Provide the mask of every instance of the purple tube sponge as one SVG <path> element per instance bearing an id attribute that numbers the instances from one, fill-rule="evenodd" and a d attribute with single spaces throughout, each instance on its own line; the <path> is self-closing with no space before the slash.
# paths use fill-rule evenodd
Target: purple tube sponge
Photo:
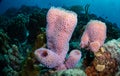
<path id="1" fill-rule="evenodd" d="M 47 41 L 47 45 L 48 49 L 42 48 L 38 49 L 35 51 L 35 55 L 38 60 L 39 61 L 46 66 L 50 68 L 54 68 L 58 70 L 61 70 L 74 67 L 76 63 L 80 60 L 81 56 L 81 55 L 80 51 L 76 50 L 75 50 L 71 52 L 69 57 L 67 61 L 65 62 L 65 58 L 67 53 L 69 49 L 69 42 L 73 32 L 76 26 L 77 22 L 77 14 L 71 11 L 68 11 L 64 9 L 60 8 L 51 7 L 48 12 L 47 15 L 47 27 L 46 31 Z M 73 62 L 69 63 L 70 61 L 74 61 Z M 64 61 L 66 64 L 65 66 Z"/>
<path id="2" fill-rule="evenodd" d="M 58 71 L 63 70 L 66 70 L 68 68 L 64 65 L 66 64 L 62 64 L 54 68 Z"/>
<path id="3" fill-rule="evenodd" d="M 77 21 L 77 14 L 71 11 L 68 11 L 64 9 L 60 8 L 51 7 L 48 12 L 47 15 L 47 24 L 48 22 L 47 27 L 47 31 L 46 29 L 47 35 L 47 43 L 48 49 L 49 49 L 55 52 L 59 55 L 61 55 L 61 58 L 64 60 L 68 51 L 69 47 L 69 41 L 71 37 L 75 27 L 76 27 Z"/>
<path id="4" fill-rule="evenodd" d="M 45 48 L 40 48 L 36 50 L 35 53 L 34 53 L 38 61 L 40 62 L 46 66 L 50 68 L 53 68 L 62 64 L 63 63 L 61 59 L 57 54 L 50 50 Z"/>
<path id="5" fill-rule="evenodd" d="M 94 52 L 97 52 L 102 45 L 103 45 L 106 38 L 106 27 L 105 23 L 102 22 L 97 20 L 90 20 L 90 23 L 89 21 L 84 32 L 81 39 L 81 43 L 80 44 L 81 48 L 87 48 Z"/>
<path id="6" fill-rule="evenodd" d="M 65 63 L 65 64 L 68 69 L 71 68 L 75 67 L 75 66 L 79 61 L 81 58 L 81 52 L 78 50 L 72 50 L 68 58 Z"/>

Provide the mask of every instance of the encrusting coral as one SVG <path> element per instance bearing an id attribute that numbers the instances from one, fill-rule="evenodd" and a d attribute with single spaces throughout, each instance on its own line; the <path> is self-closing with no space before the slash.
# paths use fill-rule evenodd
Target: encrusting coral
<path id="1" fill-rule="evenodd" d="M 20 54 L 20 52 L 19 53 L 18 46 L 15 45 L 12 45 L 12 47 L 9 49 L 7 54 L 4 54 L 4 57 L 7 63 L 7 66 L 9 66 L 9 67 L 6 67 L 3 69 L 4 71 L 2 71 L 8 75 L 12 76 L 12 74 L 14 74 L 13 76 L 16 76 L 20 74 L 18 72 L 21 70 L 21 65 L 20 65 L 22 62 L 23 61 L 23 56 Z M 17 72 L 15 74 L 13 72 Z M 7 69 L 5 70 L 5 69 Z M 11 70 L 10 69 L 11 69 Z M 9 70 L 9 71 L 8 70 Z M 8 71 L 8 72 L 7 72 Z"/>
<path id="2" fill-rule="evenodd" d="M 87 75 L 88 76 L 115 76 L 115 72 L 116 73 L 118 69 L 118 65 L 116 59 L 114 58 L 112 58 L 111 53 L 105 49 L 104 50 L 104 45 L 103 48 L 102 46 L 100 50 L 99 48 L 99 51 L 95 53 L 95 57 L 91 64 L 90 63 L 90 67 L 89 65 L 85 70 L 85 71 Z"/>
<path id="3" fill-rule="evenodd" d="M 0 29 L 0 47 L 1 51 L 0 52 L 3 53 L 7 53 L 7 50 L 11 48 L 10 47 L 8 40 L 9 42 L 9 38 L 10 39 L 4 31 L 3 29 Z"/>
<path id="4" fill-rule="evenodd" d="M 114 39 L 110 41 L 109 41 L 103 45 L 107 52 L 108 50 L 111 54 L 111 56 L 117 60 L 120 67 L 120 57 L 119 59 L 120 55 L 120 38 L 116 40 Z"/>
<path id="5" fill-rule="evenodd" d="M 22 69 L 20 73 L 21 76 L 34 76 L 32 75 L 37 76 L 40 74 L 40 70 L 41 71 L 39 66 L 36 62 L 35 55 L 34 56 L 34 50 L 40 48 L 40 47 L 44 47 L 45 43 L 44 43 L 46 38 L 45 37 L 45 32 L 41 32 L 41 33 L 37 35 L 35 42 L 35 43 L 32 49 L 33 51 L 29 51 L 27 54 L 27 56 L 24 60 L 22 67 Z"/>
<path id="6" fill-rule="evenodd" d="M 33 52 L 29 52 L 23 63 L 22 68 L 20 74 L 20 76 L 38 76 L 40 72 L 40 70 L 39 66 L 35 63 L 36 61 L 35 56 L 34 58 L 34 53 Z"/>
<path id="7" fill-rule="evenodd" d="M 8 27 L 7 26 L 6 31 L 8 35 L 11 39 L 13 42 L 16 38 L 19 42 L 22 42 L 23 43 L 27 38 L 29 34 L 27 29 L 26 26 L 26 25 L 29 21 L 28 17 L 26 15 L 22 14 L 18 14 L 18 15 L 14 17 L 9 20 Z M 13 34 L 13 32 L 14 32 L 14 33 Z"/>
<path id="8" fill-rule="evenodd" d="M 45 37 L 45 32 L 41 32 L 43 33 L 38 34 L 35 40 L 34 50 L 40 48 L 40 47 L 45 45 L 46 35 Z"/>
<path id="9" fill-rule="evenodd" d="M 10 39 L 5 32 L 1 29 L 0 30 L 0 50 L 1 48 L 0 55 L 0 63 L 1 61 L 0 67 L 1 65 L 0 74 L 3 76 L 18 76 L 18 73 L 21 69 L 21 65 L 20 64 L 22 63 L 23 59 L 22 55 L 20 53 L 17 45 L 13 44 L 11 45 L 9 44 L 10 40 Z"/>
<path id="10" fill-rule="evenodd" d="M 66 62 L 67 64 L 67 68 L 65 63 L 64 65 L 65 58 L 67 53 L 69 49 L 69 41 L 71 37 L 75 27 L 76 27 L 77 21 L 77 14 L 73 13 L 75 12 L 64 10 L 66 9 L 51 7 L 47 14 L 47 24 L 48 22 L 46 31 L 47 39 L 47 45 L 48 49 L 44 48 L 37 49 L 35 52 L 35 55 L 36 57 L 41 63 L 50 68 L 54 68 L 58 70 L 60 70 L 68 68 L 74 67 L 79 60 L 80 60 L 81 56 L 81 52 L 78 50 L 74 51 L 76 52 L 71 52 L 71 54 L 69 58 L 70 58 L 70 61 L 72 58 L 74 62 L 72 62 L 73 64 L 68 63 Z M 76 56 L 76 57 L 73 56 L 77 55 Z M 76 55 L 71 55 L 74 54 Z M 69 63 L 69 59 L 68 60 Z"/>
<path id="11" fill-rule="evenodd" d="M 50 76 L 87 76 L 83 70 L 81 69 L 69 69 L 67 70 L 63 70 L 58 72 L 58 71 L 51 74 Z"/>
<path id="12" fill-rule="evenodd" d="M 109 52 L 111 53 L 111 57 L 116 59 L 118 63 L 118 72 L 116 72 L 115 76 L 120 76 L 120 38 L 116 39 L 112 39 L 111 41 L 109 41 L 103 45 L 104 49 Z"/>

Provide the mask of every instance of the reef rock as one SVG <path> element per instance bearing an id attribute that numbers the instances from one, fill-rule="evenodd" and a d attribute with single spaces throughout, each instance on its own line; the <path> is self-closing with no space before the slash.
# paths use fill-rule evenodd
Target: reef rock
<path id="1" fill-rule="evenodd" d="M 68 70 L 64 70 L 56 72 L 50 75 L 53 76 L 87 76 L 83 70 L 79 69 L 70 69 Z"/>
<path id="2" fill-rule="evenodd" d="M 105 50 L 110 52 L 112 57 L 116 59 L 117 60 L 119 65 L 120 65 L 120 38 L 116 40 L 114 39 L 110 41 L 109 41 L 105 44 L 102 46 L 106 49 Z"/>

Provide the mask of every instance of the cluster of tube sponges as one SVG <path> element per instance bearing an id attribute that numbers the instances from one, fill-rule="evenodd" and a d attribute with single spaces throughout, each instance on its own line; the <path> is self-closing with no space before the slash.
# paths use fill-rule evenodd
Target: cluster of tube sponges
<path id="1" fill-rule="evenodd" d="M 76 49 L 71 51 L 67 59 L 66 56 L 66 55 L 69 49 L 69 42 L 71 38 L 73 32 L 77 24 L 77 14 L 71 11 L 66 10 L 62 8 L 59 8 L 51 7 L 48 12 L 47 15 L 47 25 L 46 29 L 47 43 L 47 48 L 40 48 L 35 51 L 35 55 L 38 61 L 39 61 L 43 64 L 49 68 L 55 68 L 57 70 L 61 70 L 65 69 L 74 68 L 77 63 L 78 63 L 81 58 L 81 53 L 80 51 Z M 94 52 L 98 51 L 99 49 L 103 44 L 105 40 L 106 36 L 106 26 L 103 22 L 96 20 L 91 20 L 87 25 L 84 33 L 81 39 L 80 47 L 83 48 L 87 48 Z"/>

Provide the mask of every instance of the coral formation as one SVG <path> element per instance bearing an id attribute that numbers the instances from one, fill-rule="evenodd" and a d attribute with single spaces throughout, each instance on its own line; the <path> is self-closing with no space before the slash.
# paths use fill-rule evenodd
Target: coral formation
<path id="1" fill-rule="evenodd" d="M 109 41 L 103 45 L 104 49 L 106 49 L 106 51 L 110 52 L 112 57 L 116 59 L 118 61 L 119 67 L 120 65 L 120 57 L 119 59 L 120 55 L 120 38 L 116 40 L 114 39 L 110 41 Z"/>
<path id="2" fill-rule="evenodd" d="M 64 70 L 57 72 L 51 74 L 50 76 L 87 76 L 83 70 L 81 69 L 71 69 L 67 70 Z"/>
<path id="3" fill-rule="evenodd" d="M 45 29 L 46 23 L 46 13 L 43 13 L 44 11 L 41 12 L 39 8 L 39 11 L 34 12 L 31 14 L 30 14 L 29 18 L 29 22 L 27 26 L 27 28 L 29 32 L 28 41 L 29 43 L 33 43 L 35 41 L 36 37 L 39 33 L 44 32 L 40 29 L 44 27 Z"/>
<path id="4" fill-rule="evenodd" d="M 40 47 L 44 47 L 45 43 L 45 38 L 46 40 L 45 36 L 45 32 L 41 32 L 41 33 L 37 35 L 34 46 L 32 47 L 32 51 L 28 51 L 27 56 L 24 60 L 24 62 L 22 64 L 22 68 L 20 72 L 20 75 L 23 76 L 38 76 L 40 74 L 41 70 L 40 71 L 41 68 L 38 63 L 36 59 L 34 54 L 34 50 L 40 48 Z"/>
<path id="5" fill-rule="evenodd" d="M 21 71 L 21 65 L 20 64 L 22 63 L 23 59 L 22 55 L 19 53 L 18 48 L 16 45 L 12 45 L 12 46 L 8 51 L 7 49 L 7 53 L 5 53 L 2 55 L 3 57 L 2 56 L 4 64 L 2 71 L 4 74 L 5 76 L 9 75 L 7 76 L 18 76 L 19 74 L 20 69 Z M 0 59 L 1 59 L 1 58 L 0 57 Z"/>
<path id="6" fill-rule="evenodd" d="M 22 64 L 22 68 L 19 75 L 22 76 L 39 76 L 40 70 L 39 66 L 38 65 L 37 63 L 36 65 L 36 59 L 35 59 L 33 51 L 29 52 L 26 58 L 25 58 L 23 63 Z"/>
<path id="7" fill-rule="evenodd" d="M 69 41 L 71 37 L 75 27 L 77 23 L 77 15 L 73 12 L 65 10 L 61 8 L 57 8 L 51 7 L 49 11 L 48 10 L 47 19 L 47 28 L 46 32 L 47 38 L 47 45 L 48 49 L 42 48 L 36 50 L 35 53 L 36 58 L 43 64 L 48 67 L 51 68 L 55 68 L 55 66 L 57 70 L 65 69 L 66 65 L 65 67 L 64 64 L 65 58 L 69 48 Z M 71 54 L 67 62 L 66 61 L 67 65 L 67 68 L 71 68 L 75 66 L 75 65 L 79 60 L 81 57 L 81 52 L 80 54 L 79 50 L 74 50 L 76 51 L 71 52 Z M 73 59 L 73 64 L 68 64 L 69 60 L 70 60 Z M 75 58 L 74 55 L 77 55 Z"/>
<path id="8" fill-rule="evenodd" d="M 3 68 L 3 72 L 6 76 L 7 75 L 13 76 L 11 75 L 16 76 L 20 75 L 19 74 L 20 69 L 21 71 L 21 65 L 20 64 L 22 63 L 23 59 L 22 55 L 19 53 L 18 48 L 16 45 L 12 45 L 12 48 L 9 49 L 7 53 L 8 54 L 5 54 L 3 55 L 5 59 L 4 58 L 5 61 L 3 62 L 7 65 Z"/>
<path id="9" fill-rule="evenodd" d="M 43 33 L 38 34 L 35 40 L 35 43 L 34 50 L 40 48 L 40 47 L 45 45 L 46 39 L 46 37 L 45 32 L 41 32 Z"/>
<path id="10" fill-rule="evenodd" d="M 113 76 L 119 76 L 120 74 L 120 58 L 119 60 L 120 54 L 120 46 L 119 48 L 120 39 L 117 39 L 118 38 L 120 37 L 120 30 L 115 23 L 112 23 L 94 14 L 90 14 L 89 11 L 90 4 L 86 4 L 85 7 L 78 5 L 76 5 L 68 7 L 64 6 L 65 9 L 71 10 L 77 13 L 77 24 L 75 31 L 74 28 L 71 27 L 73 30 L 71 31 L 69 32 L 69 30 L 69 26 L 65 26 L 62 24 L 68 21 L 70 25 L 72 21 L 69 22 L 70 18 L 68 20 L 66 15 L 65 14 L 61 14 L 58 12 L 54 13 L 51 14 L 50 19 L 55 21 L 50 22 L 52 25 L 55 25 L 54 29 L 50 29 L 47 33 L 48 34 L 50 30 L 51 32 L 49 36 L 51 39 L 49 40 L 52 44 L 53 45 L 49 45 L 48 41 L 46 39 L 46 35 L 48 37 L 46 34 L 46 25 L 49 22 L 48 18 L 46 22 L 46 15 L 47 14 L 48 10 L 47 8 L 41 8 L 34 6 L 27 6 L 23 5 L 20 9 L 15 8 L 11 8 L 6 11 L 3 15 L 0 15 L 0 29 L 1 27 L 0 31 L 0 64 L 0 75 L 3 76 L 51 76 L 57 76 L 61 75 L 66 76 L 73 75 L 86 76 L 84 72 L 85 71 L 88 76 L 90 75 L 94 76 L 108 76 L 106 75 Z M 105 23 L 107 27 L 107 37 L 106 41 L 109 41 L 103 45 L 102 46 L 99 50 L 98 52 L 84 51 L 89 49 L 81 49 L 79 46 L 79 42 L 80 42 L 79 38 L 81 38 L 86 26 L 88 21 L 92 19 L 101 21 Z M 66 50 L 66 54 L 65 52 L 62 59 L 61 65 L 58 66 L 51 69 L 46 67 L 38 62 L 39 57 L 37 61 L 34 55 L 34 50 L 35 50 L 37 49 L 41 52 L 43 52 L 42 54 L 36 53 L 42 56 L 48 56 L 48 57 L 53 54 L 49 54 L 50 52 L 55 53 L 55 55 L 59 56 L 57 53 L 62 54 L 60 50 L 60 53 L 56 50 L 62 49 Z M 46 41 L 47 41 L 47 44 L 48 49 L 45 50 L 52 50 L 49 52 L 40 51 L 38 48 L 46 48 Z M 73 49 L 79 49 L 82 51 L 77 51 L 79 55 L 73 55 L 74 53 Z M 82 52 L 82 58 L 80 62 L 78 63 L 76 67 L 74 67 L 75 63 L 76 64 L 81 56 L 81 52 Z M 61 29 L 65 29 L 63 34 L 64 34 L 65 36 L 61 35 Z M 66 32 L 68 32 L 72 34 L 72 37 L 67 35 L 66 36 Z M 50 62 L 51 65 L 56 64 L 53 59 L 53 62 Z M 62 39 L 66 40 L 65 43 L 60 40 Z M 84 58 L 84 62 L 82 65 L 81 62 Z M 68 46 L 70 43 L 70 47 L 62 47 L 64 46 Z M 57 39 L 56 37 L 59 37 L 59 34 L 61 38 Z M 70 70 L 67 68 L 73 68 L 73 66 L 75 69 L 70 69 Z M 56 69 L 59 70 L 64 70 L 62 71 L 56 71 Z M 62 19 L 61 19 L 61 15 L 64 15 Z M 97 28 L 99 29 L 94 29 L 97 31 L 101 28 Z M 56 44 L 60 46 L 56 48 Z M 60 60 L 56 59 L 56 62 L 58 62 Z M 50 25 L 47 25 L 47 31 L 49 26 Z M 60 26 L 58 25 L 63 25 L 64 27 Z M 112 39 L 116 39 L 118 40 L 110 40 Z M 61 42 L 58 44 L 57 41 Z M 62 7 L 60 9 L 63 11 Z M 56 31 L 59 30 L 59 33 Z M 66 13 L 70 13 L 72 12 L 68 12 Z M 93 32 L 92 35 L 94 35 Z M 117 71 L 118 68 L 118 73 Z"/>
<path id="11" fill-rule="evenodd" d="M 27 17 L 23 14 L 18 14 L 17 16 L 10 19 L 9 21 L 9 25 L 6 30 L 7 30 L 7 33 L 10 38 L 14 41 L 16 39 L 20 42 L 24 42 L 29 34 L 28 33 L 26 26 L 26 25 L 28 22 L 29 21 Z M 14 33 L 13 34 L 13 32 L 14 32 Z"/>
<path id="12" fill-rule="evenodd" d="M 87 75 L 88 76 L 115 76 L 115 72 L 116 73 L 118 69 L 118 65 L 116 59 L 111 57 L 111 53 L 107 51 L 102 47 L 101 48 L 98 52 L 95 53 L 95 57 L 91 64 L 90 63 L 90 67 L 89 65 L 85 70 L 85 71 Z"/>
<path id="13" fill-rule="evenodd" d="M 120 38 L 116 39 L 117 40 L 114 39 L 110 41 L 109 41 L 102 46 L 106 49 L 106 51 L 110 52 L 112 57 L 116 59 L 118 64 L 118 71 L 115 76 L 119 76 L 120 74 L 120 57 L 119 59 L 120 55 Z"/>
<path id="14" fill-rule="evenodd" d="M 10 45 L 9 43 L 10 39 L 5 32 L 1 29 L 0 30 L 0 50 L 1 48 L 0 55 L 0 59 L 1 65 L 0 63 L 1 68 L 0 66 L 1 70 L 0 68 L 0 74 L 3 76 L 18 76 L 18 73 L 21 69 L 21 65 L 20 64 L 22 63 L 23 59 L 22 55 L 20 54 L 17 46 L 13 44 L 14 45 Z"/>
<path id="15" fill-rule="evenodd" d="M 103 45 L 106 38 L 106 27 L 105 23 L 102 22 L 97 20 L 91 20 L 87 25 L 82 37 L 81 40 L 80 46 L 81 48 L 85 48 L 89 49 L 94 52 L 97 52 L 102 45 Z"/>
<path id="16" fill-rule="evenodd" d="M 119 34 L 120 30 L 118 26 L 116 25 L 118 24 L 113 23 L 112 25 L 112 23 L 107 21 L 106 24 L 108 28 L 107 31 L 107 41 L 114 39 L 118 39 L 120 36 L 120 32 Z"/>
<path id="17" fill-rule="evenodd" d="M 10 47 L 8 40 L 9 42 L 10 39 L 4 31 L 3 29 L 0 29 L 0 49 L 1 49 L 0 53 L 7 53 L 7 50 L 11 48 Z"/>

